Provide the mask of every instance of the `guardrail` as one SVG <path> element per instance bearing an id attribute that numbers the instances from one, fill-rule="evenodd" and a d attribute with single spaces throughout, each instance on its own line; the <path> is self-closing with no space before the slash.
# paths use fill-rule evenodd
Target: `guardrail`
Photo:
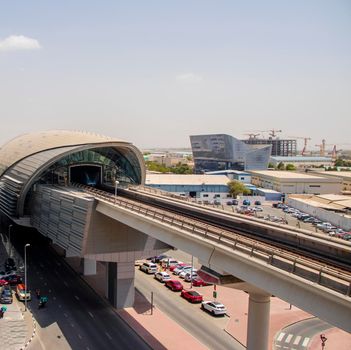
<path id="1" fill-rule="evenodd" d="M 305 258 L 298 255 L 240 235 L 232 232 L 221 229 L 211 224 L 205 224 L 199 221 L 170 212 L 166 210 L 159 209 L 111 194 L 94 188 L 79 184 L 73 184 L 74 187 L 80 188 L 92 194 L 96 197 L 137 213 L 138 214 L 168 225 L 176 227 L 191 234 L 199 236 L 220 246 L 225 246 L 235 251 L 241 252 L 251 258 L 255 258 L 267 264 L 285 271 L 332 290 L 349 297 L 351 296 L 351 274 L 324 265 L 315 260 L 309 258 Z"/>

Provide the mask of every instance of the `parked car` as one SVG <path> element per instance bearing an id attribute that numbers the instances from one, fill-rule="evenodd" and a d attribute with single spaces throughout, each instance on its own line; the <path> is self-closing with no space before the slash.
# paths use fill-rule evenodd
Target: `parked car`
<path id="1" fill-rule="evenodd" d="M 217 205 L 221 205 L 221 201 L 218 199 L 214 199 L 214 200 L 210 202 L 210 204 Z"/>
<path id="2" fill-rule="evenodd" d="M 185 278 L 185 276 L 187 273 L 191 273 L 192 270 L 193 274 L 197 274 L 197 269 L 193 268 L 194 269 L 188 268 L 190 269 L 185 268 L 179 273 L 179 277 L 181 278 Z"/>
<path id="3" fill-rule="evenodd" d="M 174 275 L 179 275 L 179 273 L 183 271 L 183 270 L 187 268 L 191 268 L 191 266 L 189 265 L 185 265 L 181 266 L 177 268 L 174 269 L 173 272 Z"/>
<path id="4" fill-rule="evenodd" d="M 12 294 L 12 290 L 10 286 L 6 285 L 4 285 L 0 297 L 0 303 L 5 304 L 11 304 L 13 300 Z"/>
<path id="5" fill-rule="evenodd" d="M 29 301 L 31 300 L 31 294 L 29 290 L 26 290 L 26 288 L 25 284 L 18 284 L 16 290 L 16 294 L 18 299 L 22 301 L 26 300 Z"/>
<path id="6" fill-rule="evenodd" d="M 202 279 L 198 277 L 196 277 L 192 282 L 193 286 L 208 286 L 212 284 L 208 282 L 207 282 Z"/>
<path id="7" fill-rule="evenodd" d="M 188 266 L 188 264 L 186 263 L 180 262 L 179 261 L 177 265 L 174 265 L 170 266 L 169 270 L 172 272 L 177 268 L 184 266 Z"/>
<path id="8" fill-rule="evenodd" d="M 155 273 L 155 274 L 154 278 L 161 282 L 165 282 L 169 280 L 171 280 L 171 276 L 166 272 L 159 272 Z"/>
<path id="9" fill-rule="evenodd" d="M 159 263 L 162 259 L 167 258 L 168 258 L 168 256 L 163 254 L 161 255 L 159 255 L 151 259 L 152 262 L 155 263 Z"/>
<path id="10" fill-rule="evenodd" d="M 4 279 L 0 279 L 0 287 L 1 287 L 8 284 L 8 283 L 9 282 Z"/>
<path id="11" fill-rule="evenodd" d="M 252 207 L 252 211 L 257 212 L 262 212 L 263 211 L 262 207 L 256 206 L 253 208 Z"/>
<path id="12" fill-rule="evenodd" d="M 157 272 L 157 265 L 155 263 L 149 262 L 145 262 L 138 268 L 142 271 L 149 274 L 152 274 Z"/>
<path id="13" fill-rule="evenodd" d="M 216 301 L 203 301 L 201 307 L 204 310 L 212 314 L 213 315 L 220 315 L 224 316 L 225 315 L 227 311 L 224 305 L 223 304 Z"/>
<path id="14" fill-rule="evenodd" d="M 194 273 L 188 272 L 187 272 L 184 277 L 184 280 L 187 282 L 191 282 L 191 280 L 193 280 L 198 277 L 198 276 L 197 272 L 192 272 Z"/>
<path id="15" fill-rule="evenodd" d="M 183 290 L 183 286 L 182 283 L 177 280 L 170 280 L 165 282 L 165 286 L 173 291 L 179 291 Z"/>
<path id="16" fill-rule="evenodd" d="M 7 281 L 9 285 L 16 285 L 20 283 L 22 283 L 22 279 L 21 276 L 15 274 L 13 275 L 9 275 L 11 276 L 4 277 L 4 281 L 5 280 Z"/>
<path id="17" fill-rule="evenodd" d="M 164 258 L 159 262 L 163 265 L 166 265 L 167 267 L 174 266 L 175 266 L 180 262 L 171 257 L 166 257 L 168 258 Z"/>
<path id="18" fill-rule="evenodd" d="M 233 200 L 229 200 L 225 203 L 229 206 L 232 205 L 238 205 L 238 203 L 239 205 L 238 200 L 234 199 Z"/>
<path id="19" fill-rule="evenodd" d="M 182 290 L 181 293 L 181 297 L 182 297 L 192 303 L 199 303 L 203 301 L 203 296 L 196 291 L 192 290 Z"/>
<path id="20" fill-rule="evenodd" d="M 251 204 L 252 203 L 248 200 L 247 199 L 243 200 L 243 205 L 246 206 L 250 206 Z"/>
<path id="21" fill-rule="evenodd" d="M 258 206 L 262 205 L 261 201 L 257 200 L 254 202 L 254 205 Z"/>

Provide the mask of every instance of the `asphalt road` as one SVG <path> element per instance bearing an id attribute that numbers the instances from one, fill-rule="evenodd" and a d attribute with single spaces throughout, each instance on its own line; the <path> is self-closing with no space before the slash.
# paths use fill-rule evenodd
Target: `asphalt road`
<path id="1" fill-rule="evenodd" d="M 281 330 L 276 336 L 274 340 L 274 344 L 273 349 L 276 350 L 284 349 L 285 350 L 306 350 L 309 343 L 312 338 L 317 334 L 322 334 L 326 330 L 332 327 L 331 325 L 327 323 L 316 318 L 312 318 L 310 319 L 304 320 L 291 325 Z"/>
<path id="2" fill-rule="evenodd" d="M 17 232 L 16 239 L 16 245 L 23 248 L 25 242 L 32 244 L 27 250 L 28 282 L 29 288 L 32 292 L 32 301 L 28 303 L 28 307 L 32 312 L 40 328 L 38 343 L 36 349 L 40 347 L 44 349 L 57 348 L 64 349 L 68 348 L 75 349 L 97 350 L 108 349 L 151 349 L 148 345 L 118 316 L 108 304 L 103 300 L 72 271 L 41 239 L 36 239 L 32 231 L 25 236 L 25 232 Z M 38 288 L 41 290 L 41 294 L 50 297 L 46 308 L 39 310 L 34 291 Z"/>
<path id="3" fill-rule="evenodd" d="M 136 271 L 135 286 L 138 291 L 150 300 L 151 290 L 154 294 L 154 304 L 163 312 L 179 324 L 202 343 L 210 349 L 221 350 L 226 350 L 230 349 L 237 350 L 241 350 L 246 349 L 227 333 L 224 330 L 229 320 L 228 317 L 214 317 L 207 313 L 201 310 L 199 304 L 192 304 L 180 297 L 180 292 L 173 292 L 161 283 L 154 279 L 152 275 L 148 275 L 138 270 Z"/>

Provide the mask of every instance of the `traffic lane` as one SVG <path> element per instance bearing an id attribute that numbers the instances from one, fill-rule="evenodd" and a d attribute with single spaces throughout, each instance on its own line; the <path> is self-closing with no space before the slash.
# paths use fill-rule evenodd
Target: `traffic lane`
<path id="1" fill-rule="evenodd" d="M 300 321 L 289 326 L 283 329 L 276 335 L 274 343 L 274 348 L 278 350 L 282 349 L 286 349 L 305 350 L 314 336 L 322 333 L 326 330 L 333 327 L 331 325 L 315 317 L 309 319 Z"/>
<path id="2" fill-rule="evenodd" d="M 40 310 L 33 308 L 33 312 L 38 314 L 39 321 L 43 321 L 47 324 L 54 321 L 58 322 L 70 343 L 79 343 L 86 339 L 89 344 L 89 348 L 100 349 L 111 349 L 111 347 L 118 349 L 150 349 L 115 313 L 109 305 L 101 300 L 70 268 L 55 255 L 41 254 L 37 262 L 39 268 L 38 273 L 34 274 L 32 286 L 41 286 L 42 293 L 48 293 L 50 297 L 47 311 L 54 309 L 54 313 L 50 319 L 47 315 Z M 64 280 L 61 280 L 59 276 L 64 276 Z M 47 286 L 43 285 L 43 281 L 47 282 Z"/>
<path id="3" fill-rule="evenodd" d="M 180 292 L 174 292 L 164 286 L 164 284 L 159 282 L 153 278 L 153 275 L 148 275 L 138 270 L 135 275 L 135 287 L 144 297 L 150 301 L 152 291 L 154 295 L 154 304 L 162 311 L 175 321 L 206 346 L 212 349 L 228 349 L 241 350 L 245 348 L 228 334 L 224 330 L 229 320 L 229 317 L 214 317 L 206 312 L 202 311 L 199 304 L 191 304 L 180 296 Z M 201 290 L 197 290 L 201 293 Z"/>
<path id="4" fill-rule="evenodd" d="M 42 293 L 49 294 L 49 301 L 46 309 L 38 310 L 33 303 L 32 311 L 42 328 L 46 328 L 56 322 L 72 348 L 86 347 L 99 349 L 100 348 L 107 349 L 111 347 L 111 341 L 106 337 L 105 330 L 101 329 L 98 317 L 94 320 L 89 314 L 84 303 L 79 303 L 80 299 L 78 295 L 83 295 L 82 290 L 76 290 L 75 280 L 70 275 L 70 271 L 65 269 L 62 263 L 60 267 L 56 267 L 59 275 L 66 276 L 67 286 L 63 285 L 59 277 L 52 275 L 51 269 L 46 269 L 44 263 L 40 261 L 39 265 L 40 269 L 36 279 L 34 279 L 34 283 L 41 289 Z M 87 299 L 92 307 L 102 308 L 102 305 L 96 305 L 93 298 Z M 46 289 L 43 284 L 44 279 L 47 283 Z"/>

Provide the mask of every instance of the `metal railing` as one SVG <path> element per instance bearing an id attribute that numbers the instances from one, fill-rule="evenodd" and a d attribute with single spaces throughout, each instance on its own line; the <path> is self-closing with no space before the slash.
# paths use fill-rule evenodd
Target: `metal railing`
<path id="1" fill-rule="evenodd" d="M 166 210 L 160 209 L 121 197 L 116 197 L 112 194 L 94 188 L 79 184 L 74 184 L 75 187 L 83 189 L 98 198 L 126 209 L 148 218 L 176 228 L 191 235 L 195 235 L 212 243 L 219 247 L 225 247 L 245 255 L 249 258 L 258 260 L 269 265 L 305 279 L 349 297 L 351 296 L 351 274 L 345 271 L 328 266 L 312 259 L 303 257 L 299 255 L 255 240 L 217 227 L 212 224 L 205 224 L 197 220 L 176 214 Z"/>

